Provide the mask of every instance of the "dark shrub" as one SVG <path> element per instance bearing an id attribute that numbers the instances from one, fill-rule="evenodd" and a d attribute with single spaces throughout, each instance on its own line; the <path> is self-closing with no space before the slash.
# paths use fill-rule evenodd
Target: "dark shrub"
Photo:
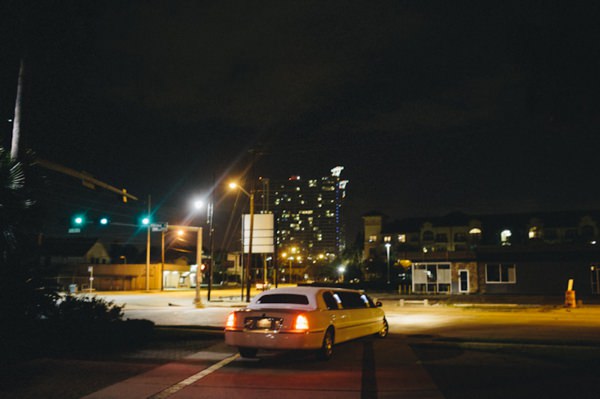
<path id="1" fill-rule="evenodd" d="M 144 344 L 150 338 L 154 325 L 151 321 L 143 320 L 123 320 L 123 307 L 96 297 L 81 297 L 69 295 L 60 300 L 56 308 L 56 313 L 49 318 L 46 324 L 52 333 L 47 335 L 46 342 L 46 348 L 51 354 L 78 353 L 97 353 L 110 352 L 127 348 L 134 348 Z"/>

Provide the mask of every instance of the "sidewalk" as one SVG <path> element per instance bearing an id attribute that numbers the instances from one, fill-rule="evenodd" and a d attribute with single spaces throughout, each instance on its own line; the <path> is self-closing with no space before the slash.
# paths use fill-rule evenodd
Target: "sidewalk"
<path id="1" fill-rule="evenodd" d="M 124 319 L 144 319 L 149 320 L 160 326 L 170 326 L 217 329 L 222 329 L 229 314 L 233 309 L 245 307 L 247 303 L 241 299 L 241 290 L 221 290 L 211 294 L 211 301 L 207 301 L 206 290 L 200 290 L 201 306 L 196 306 L 195 301 L 196 294 L 194 290 L 153 291 L 105 292 L 83 293 L 79 295 L 92 295 L 114 303 L 119 306 L 123 306 Z"/>
<path id="2" fill-rule="evenodd" d="M 221 331 L 230 312 L 235 309 L 244 307 L 248 304 L 242 298 L 241 289 L 214 290 L 211 294 L 211 301 L 207 301 L 205 289 L 200 291 L 202 307 L 195 307 L 194 300 L 196 294 L 194 290 L 115 292 L 96 292 L 92 294 L 124 307 L 124 318 L 150 320 L 158 326 L 166 326 L 187 327 L 199 329 L 205 328 L 211 331 Z M 401 296 L 388 293 L 373 293 L 372 296 L 382 301 L 388 316 L 415 314 L 428 314 L 445 308 L 446 317 L 462 309 L 484 310 L 525 311 L 551 313 L 562 313 L 572 310 L 571 318 L 600 318 L 600 307 L 597 300 L 592 303 L 588 298 L 579 303 L 576 309 L 565 309 L 564 298 L 557 296 L 491 296 L 475 295 L 453 296 L 421 296 L 417 295 Z M 253 289 L 250 296 L 255 296 L 259 292 Z"/>

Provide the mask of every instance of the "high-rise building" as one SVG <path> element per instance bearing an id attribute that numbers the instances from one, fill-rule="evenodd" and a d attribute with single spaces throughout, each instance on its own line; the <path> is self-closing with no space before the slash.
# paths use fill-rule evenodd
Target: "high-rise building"
<path id="1" fill-rule="evenodd" d="M 285 180 L 268 179 L 263 185 L 262 196 L 263 204 L 268 204 L 268 210 L 275 214 L 276 245 L 279 252 L 295 253 L 309 262 L 316 259 L 331 259 L 337 257 L 345 247 L 344 226 L 342 213 L 343 205 L 346 193 L 345 189 L 348 181 L 341 178 L 343 167 L 339 166 L 332 169 L 330 175 L 318 178 L 304 178 L 300 176 L 292 176 Z"/>

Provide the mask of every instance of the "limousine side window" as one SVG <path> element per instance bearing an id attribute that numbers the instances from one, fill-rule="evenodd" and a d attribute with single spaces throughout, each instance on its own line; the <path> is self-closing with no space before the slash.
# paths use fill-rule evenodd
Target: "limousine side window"
<path id="1" fill-rule="evenodd" d="M 371 307 L 373 308 L 378 306 L 373 302 L 372 298 L 368 296 L 363 294 L 363 300 L 365 300 L 367 301 L 369 306 L 367 307 Z"/>
<path id="2" fill-rule="evenodd" d="M 337 293 L 341 299 L 342 304 L 343 308 L 347 309 L 366 308 L 369 306 L 361 297 L 360 293 L 350 292 L 341 291 Z"/>
<path id="3" fill-rule="evenodd" d="M 339 304 L 339 299 L 334 298 L 334 295 L 330 292 L 324 292 L 323 294 L 323 298 L 328 310 L 335 310 L 339 309 L 338 302 Z"/>

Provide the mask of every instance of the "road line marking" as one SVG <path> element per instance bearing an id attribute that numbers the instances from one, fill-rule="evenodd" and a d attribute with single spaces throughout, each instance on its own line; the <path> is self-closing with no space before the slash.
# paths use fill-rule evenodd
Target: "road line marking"
<path id="1" fill-rule="evenodd" d="M 236 359 L 239 358 L 239 354 L 236 354 L 224 359 L 201 371 L 171 386 L 156 394 L 149 397 L 148 399 L 163 399 L 168 397 L 188 386 L 207 376 L 221 368 L 225 366 Z"/>

